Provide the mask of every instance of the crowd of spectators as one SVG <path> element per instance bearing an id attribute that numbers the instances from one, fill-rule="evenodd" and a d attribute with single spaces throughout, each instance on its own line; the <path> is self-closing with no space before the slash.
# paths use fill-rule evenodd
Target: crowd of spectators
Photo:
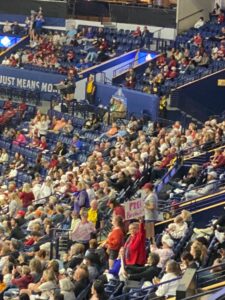
<path id="1" fill-rule="evenodd" d="M 155 242 L 154 222 L 158 219 L 158 196 L 153 190 L 152 183 L 161 178 L 181 150 L 197 154 L 211 147 L 219 146 L 224 140 L 224 121 L 219 123 L 214 119 L 206 122 L 203 128 L 199 129 L 192 122 L 185 132 L 177 120 L 170 129 L 157 124 L 149 124 L 141 119 L 131 118 L 126 126 L 113 123 L 108 131 L 95 141 L 88 141 L 94 145 L 86 155 L 86 161 L 79 165 L 75 157 L 83 151 L 83 136 L 92 129 L 84 124 L 78 135 L 76 125 L 65 119 L 50 118 L 38 111 L 35 117 L 25 126 L 20 126 L 19 132 L 12 128 L 5 128 L 1 137 L 11 141 L 13 147 L 37 150 L 37 161 L 29 164 L 28 158 L 17 152 L 13 155 L 2 148 L 0 159 L 0 164 L 5 167 L 1 177 L 1 208 L 3 212 L 0 225 L 1 241 L 1 251 L 0 268 L 2 272 L 3 293 L 10 298 L 14 293 L 27 294 L 32 300 L 36 292 L 47 299 L 57 299 L 56 292 L 63 294 L 65 299 L 75 299 L 84 288 L 92 284 L 92 295 L 90 299 L 101 299 L 105 297 L 104 284 L 112 278 L 124 281 L 124 293 L 135 287 L 131 281 L 142 278 L 152 284 L 159 284 L 158 276 L 164 274 L 161 278 L 161 282 L 176 278 L 191 264 L 197 268 L 205 265 L 206 258 L 205 247 L 200 241 L 194 240 L 188 249 L 188 253 L 184 253 L 181 258 L 182 264 L 178 261 L 171 261 L 174 256 L 174 246 L 187 234 L 191 221 L 190 213 L 183 211 Z M 125 219 L 124 207 L 117 201 L 119 193 L 147 175 L 147 182 L 140 191 L 145 203 L 145 211 L 146 233 L 143 218 L 139 222 L 130 222 Z M 49 260 L 50 244 L 55 227 L 70 230 L 69 239 L 69 252 L 61 255 L 58 260 Z M 224 157 L 222 152 L 216 152 L 214 157 L 204 167 L 209 177 L 216 172 L 217 166 L 223 167 Z M 99 245 L 97 241 L 98 233 L 102 231 L 107 222 L 105 216 L 109 208 L 112 210 L 112 229 L 105 241 Z M 156 292 L 157 296 L 174 295 L 179 281 L 175 280 L 172 285 L 161 285 Z M 18 185 L 17 179 L 19 171 L 31 175 L 31 182 L 22 182 L 22 186 Z M 69 145 L 56 140 L 58 136 L 71 137 Z M 151 244 L 148 261 L 145 245 L 149 238 Z M 188 175 L 183 180 L 190 183 L 194 183 Z M 54 134 L 54 141 L 48 138 Z M 141 282 L 135 282 L 139 287 Z M 146 161 L 148 166 L 146 174 Z M 10 99 L 5 105 L 10 104 Z"/>
<path id="2" fill-rule="evenodd" d="M 38 295 L 43 299 L 63 299 L 74 300 L 85 290 L 90 293 L 89 299 L 94 300 L 108 299 L 104 285 L 113 279 L 124 283 L 123 292 L 127 293 L 134 288 L 142 288 L 160 285 L 152 291 L 152 297 L 174 297 L 182 275 L 188 267 L 199 269 L 207 265 L 209 258 L 208 248 L 210 241 L 208 233 L 214 234 L 220 249 L 219 253 L 213 253 L 212 265 L 217 267 L 212 271 L 206 271 L 207 275 L 215 278 L 219 263 L 224 261 L 225 254 L 224 217 L 217 220 L 212 228 L 196 229 L 195 234 L 203 233 L 204 238 L 193 236 L 191 242 L 188 238 L 186 250 L 179 253 L 175 251 L 181 240 L 186 238 L 193 225 L 191 213 L 185 210 L 181 211 L 159 236 L 155 234 L 155 222 L 160 220 L 159 201 L 158 196 L 154 188 L 162 177 L 181 155 L 197 155 L 204 151 L 222 146 L 225 140 L 225 121 L 209 120 L 199 129 L 193 122 L 185 129 L 178 120 L 170 127 L 165 127 L 158 123 L 147 122 L 144 118 L 131 117 L 126 124 L 118 125 L 114 120 L 107 130 L 101 130 L 102 125 L 97 115 L 83 121 L 83 125 L 78 127 L 76 122 L 61 113 L 61 117 L 50 116 L 37 111 L 36 115 L 27 123 L 23 123 L 23 117 L 28 105 L 21 103 L 15 111 L 10 98 L 3 105 L 3 117 L 10 112 L 14 114 L 18 112 L 21 122 L 19 128 L 7 127 L 1 132 L 1 140 L 11 143 L 11 148 L 0 148 L 0 204 L 1 208 L 0 221 L 0 297 L 7 299 L 33 300 Z M 6 57 L 3 64 L 17 66 L 27 64 L 56 69 L 64 74 L 70 66 L 75 73 L 83 68 L 82 61 L 79 69 L 74 63 L 77 57 L 73 47 L 84 48 L 84 63 L 97 63 L 115 55 L 117 44 L 116 40 L 109 46 L 101 27 L 95 35 L 90 28 L 77 31 L 74 26 L 66 33 L 42 34 L 43 19 L 42 10 L 27 19 L 27 27 L 32 41 L 31 48 L 13 55 L 14 64 Z M 225 151 L 218 149 L 207 163 L 201 166 L 193 164 L 186 175 L 178 181 L 170 182 L 172 187 L 166 197 L 183 201 L 209 194 L 217 188 L 216 184 L 220 171 L 224 172 L 225 164 Z M 158 93 L 161 84 L 167 79 L 173 79 L 178 76 L 177 67 L 183 65 L 183 70 L 200 66 L 206 54 L 202 46 L 202 37 L 198 34 L 189 42 L 199 49 L 193 59 L 188 48 L 183 51 L 172 49 L 169 60 L 164 54 L 158 58 L 154 66 L 151 62 L 145 72 L 145 78 L 151 93 Z M 145 210 L 143 218 L 131 221 L 125 219 L 124 198 L 119 196 L 128 190 L 136 193 L 144 200 Z M 57 259 L 50 257 L 51 243 L 55 238 L 56 229 L 68 232 L 68 251 L 62 251 Z M 125 82 L 130 89 L 135 87 L 135 73 L 130 69 Z M 142 37 L 149 29 L 137 27 L 132 33 L 133 37 Z M 112 226 L 109 232 L 99 244 L 98 238 L 108 223 Z M 89 147 L 85 148 L 87 133 L 93 134 L 88 141 Z M 26 175 L 27 180 L 18 181 L 19 174 Z M 25 154 L 27 149 L 33 155 L 31 161 Z M 78 158 L 85 155 L 85 160 L 81 163 Z M 61 62 L 68 63 L 66 67 Z"/>
<path id="3" fill-rule="evenodd" d="M 128 71 L 124 83 L 126 87 L 134 89 L 134 88 L 138 87 L 137 83 L 141 84 L 141 88 L 143 92 L 151 94 L 164 94 L 164 86 L 166 82 L 171 81 L 171 84 L 183 76 L 197 73 L 201 69 L 208 69 L 212 63 L 217 61 L 221 62 L 225 61 L 225 27 L 223 26 L 224 22 L 224 12 L 220 9 L 217 16 L 209 23 L 205 23 L 203 18 L 200 18 L 194 25 L 194 29 L 189 30 L 191 36 L 187 39 L 185 35 L 182 34 L 177 37 L 177 42 L 175 42 L 175 47 L 161 55 L 154 61 L 150 62 L 143 74 L 135 74 L 135 70 L 131 69 Z M 219 26 L 219 31 L 216 35 L 213 31 L 210 34 L 210 27 L 214 28 L 215 26 Z"/>
<path id="4" fill-rule="evenodd" d="M 19 50 L 3 60 L 2 64 L 7 66 L 32 68 L 32 66 L 42 68 L 53 72 L 66 73 L 69 71 L 73 71 L 75 73 L 79 72 L 93 65 L 101 63 L 118 55 L 118 46 L 124 42 L 117 40 L 119 36 L 119 31 L 110 35 L 101 27 L 97 28 L 83 26 L 76 29 L 75 25 L 71 25 L 69 29 L 65 32 L 53 31 L 43 32 L 42 27 L 44 20 L 41 12 L 30 16 L 32 17 L 27 19 L 27 23 L 31 44 L 27 49 Z M 128 33 L 128 38 L 130 38 L 138 41 L 136 48 L 140 47 L 140 46 L 150 34 L 150 33 L 146 25 L 142 32 L 138 26 L 137 29 Z M 123 49 L 123 52 L 131 50 L 131 48 L 127 49 Z M 121 49 L 119 53 L 121 54 Z"/>

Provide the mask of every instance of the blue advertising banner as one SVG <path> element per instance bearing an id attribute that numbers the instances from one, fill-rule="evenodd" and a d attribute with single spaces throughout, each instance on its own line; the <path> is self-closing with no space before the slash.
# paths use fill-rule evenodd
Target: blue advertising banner
<path id="1" fill-rule="evenodd" d="M 53 85 L 56 84 L 65 79 L 65 76 L 61 75 L 42 72 L 26 70 L 22 69 L 11 68 L 11 67 L 0 66 L 0 85 L 4 86 L 17 88 L 19 89 L 36 90 L 40 91 L 41 95 L 41 99 L 49 100 L 55 92 Z"/>

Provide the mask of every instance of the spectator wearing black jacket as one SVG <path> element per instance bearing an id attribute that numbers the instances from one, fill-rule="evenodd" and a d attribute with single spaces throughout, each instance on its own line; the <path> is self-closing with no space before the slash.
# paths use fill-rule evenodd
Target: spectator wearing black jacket
<path id="1" fill-rule="evenodd" d="M 159 262 L 160 258 L 158 254 L 154 253 L 150 253 L 149 257 L 148 258 L 147 265 L 143 267 L 135 266 L 130 266 L 126 268 L 127 274 L 128 279 L 131 280 L 139 281 L 141 280 L 148 281 L 152 281 L 153 278 L 158 276 L 161 271 L 162 270 L 158 267 L 157 266 Z"/>
<path id="2" fill-rule="evenodd" d="M 12 218 L 10 222 L 11 226 L 11 231 L 9 237 L 9 239 L 15 238 L 14 239 L 20 240 L 24 239 L 25 236 L 23 232 L 20 227 L 19 228 L 18 221 L 14 218 Z"/>

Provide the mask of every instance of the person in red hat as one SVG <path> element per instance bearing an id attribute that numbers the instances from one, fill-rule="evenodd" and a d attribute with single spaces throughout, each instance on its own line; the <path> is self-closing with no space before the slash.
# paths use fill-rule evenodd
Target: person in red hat
<path id="1" fill-rule="evenodd" d="M 154 185 L 151 183 L 146 183 L 142 188 L 144 192 L 144 196 L 143 194 L 145 205 L 145 223 L 146 233 L 146 237 L 153 241 L 154 241 L 155 235 L 155 227 L 154 223 L 157 221 L 158 217 L 158 198 L 156 193 L 154 190 Z"/>
<path id="2" fill-rule="evenodd" d="M 16 215 L 16 219 L 19 226 L 21 226 L 26 223 L 25 216 L 26 212 L 22 210 L 19 210 Z"/>

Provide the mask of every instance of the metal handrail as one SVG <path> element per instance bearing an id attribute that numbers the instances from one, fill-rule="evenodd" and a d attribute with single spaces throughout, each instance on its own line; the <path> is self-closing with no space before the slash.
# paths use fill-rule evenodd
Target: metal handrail
<path id="1" fill-rule="evenodd" d="M 117 71 L 128 66 L 129 66 L 129 68 L 126 68 L 126 70 L 130 68 L 130 65 L 132 66 L 141 59 L 145 57 L 145 55 L 144 55 L 140 57 L 131 62 L 126 64 L 121 67 L 118 68 L 113 71 L 113 79 L 119 76 L 123 73 L 127 72 L 125 71 L 124 71 L 121 73 L 117 75 L 117 73 L 116 75 Z M 157 56 L 150 61 L 153 61 L 159 56 Z"/>
<path id="2" fill-rule="evenodd" d="M 203 195 L 200 197 L 194 198 L 189 200 L 181 201 L 177 203 L 178 207 L 180 204 L 182 204 L 182 205 L 181 209 L 179 206 L 177 209 L 176 211 L 182 210 L 184 205 L 190 203 L 190 205 L 196 205 L 194 204 L 198 203 L 199 198 L 201 198 L 207 196 L 208 196 L 207 200 L 208 199 L 215 194 L 215 190 L 213 193 L 207 195 Z M 202 185 L 189 190 L 189 191 L 193 191 L 202 187 L 213 184 L 211 183 L 203 185 Z M 224 185 L 224 184 L 219 181 L 221 180 L 217 180 L 214 182 L 217 186 L 217 188 Z M 171 204 L 165 206 L 162 211 L 167 211 L 171 209 Z M 203 205 L 199 204 L 198 208 L 202 208 L 206 205 Z"/>

